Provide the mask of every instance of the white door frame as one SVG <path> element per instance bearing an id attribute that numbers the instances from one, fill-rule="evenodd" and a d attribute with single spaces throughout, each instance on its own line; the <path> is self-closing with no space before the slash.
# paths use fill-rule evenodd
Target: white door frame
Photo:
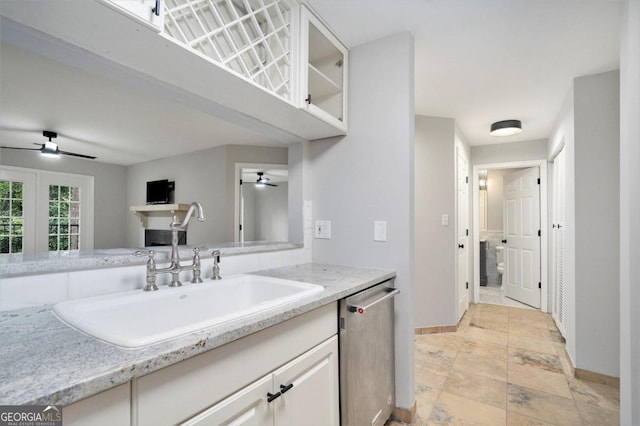
<path id="1" fill-rule="evenodd" d="M 288 170 L 288 164 L 253 163 L 240 163 L 235 163 L 234 202 L 234 241 L 237 242 L 240 240 L 239 224 L 240 226 L 240 203 L 241 199 L 240 186 L 240 181 L 242 174 L 242 169 L 249 168 L 265 169 Z"/>
<path id="2" fill-rule="evenodd" d="M 547 233 L 548 229 L 547 224 L 547 159 L 541 160 L 535 160 L 473 165 L 472 183 L 473 204 L 472 202 L 473 218 L 473 298 L 475 303 L 479 303 L 480 279 L 479 226 L 479 179 L 478 174 L 479 170 L 501 169 L 535 167 L 539 167 L 541 180 L 540 191 L 540 216 L 541 238 L 540 242 L 541 280 L 541 312 L 549 313 L 548 294 L 548 274 Z"/>

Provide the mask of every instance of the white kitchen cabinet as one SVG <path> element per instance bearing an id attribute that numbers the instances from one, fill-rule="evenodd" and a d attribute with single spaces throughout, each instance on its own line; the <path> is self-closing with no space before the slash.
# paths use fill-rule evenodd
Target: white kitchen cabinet
<path id="1" fill-rule="evenodd" d="M 267 400 L 267 394 L 272 392 L 273 384 L 273 380 L 272 375 L 268 375 L 200 414 L 182 424 L 182 426 L 215 426 L 222 425 L 249 426 L 268 425 L 273 424 L 273 407 Z"/>
<path id="2" fill-rule="evenodd" d="M 142 80 L 146 88 L 166 97 L 288 144 L 346 134 L 346 102 L 347 50 L 305 7 L 292 0 L 273 0 L 256 2 L 163 0 L 162 15 L 156 18 L 149 0 L 84 0 L 50 1 L 24 0 L 2 3 L 1 15 L 9 19 L 3 25 L 3 41 L 7 41 L 91 73 L 117 76 L 117 80 L 136 85 Z M 202 17 L 226 10 L 216 28 L 203 32 L 211 24 Z M 300 66 L 303 56 L 308 66 Z M 311 93 L 310 105 L 304 102 Z M 253 6 L 242 12 L 247 3 Z"/>
<path id="3" fill-rule="evenodd" d="M 348 50 L 326 27 L 319 19 L 303 6 L 301 6 L 300 20 L 300 84 L 301 92 L 299 96 L 300 105 L 313 115 L 341 130 L 346 134 L 347 128 L 347 93 L 348 71 Z"/>
<path id="4" fill-rule="evenodd" d="M 182 424 L 184 426 L 231 425 L 290 426 L 300 425 L 313 426 L 335 426 L 339 425 L 338 403 L 339 399 L 338 388 L 338 357 L 337 335 L 326 341 L 293 360 L 281 368 L 246 387 Z"/>
<path id="5" fill-rule="evenodd" d="M 337 334 L 337 305 L 332 303 L 263 330 L 134 380 L 133 414 L 138 425 L 177 424 L 187 421 L 225 401 L 229 403 L 238 394 L 266 376 L 273 377 L 274 372 L 281 372 L 281 367 L 299 357 L 310 360 L 314 349 Z M 280 384 L 287 385 L 294 381 L 293 389 L 273 401 L 280 403 L 295 399 L 295 381 L 300 382 L 301 395 L 310 385 L 303 383 L 314 368 L 301 368 L 299 370 L 291 369 L 289 375 L 282 375 L 280 383 L 272 383 L 270 392 L 276 394 L 279 390 Z M 245 417 L 260 416 L 251 409 L 259 410 L 260 404 L 252 392 L 246 399 L 237 397 L 241 401 L 232 406 L 242 413 L 246 408 Z M 319 374 L 328 372 L 331 365 L 336 361 L 334 371 L 337 375 L 337 351 L 318 366 Z M 180 403 L 175 403 L 177 389 L 180 395 Z M 225 408 L 221 415 L 229 413 L 232 408 Z M 306 371 L 302 376 L 294 371 Z M 335 404 L 339 403 L 335 389 Z M 320 376 L 316 376 L 311 383 L 318 381 Z M 319 404 L 318 400 L 311 404 Z M 288 398 L 289 393 L 294 396 Z"/>
<path id="6" fill-rule="evenodd" d="M 151 28 L 159 33 L 163 30 L 164 22 L 163 16 L 164 12 L 163 4 L 164 0 L 98 0 L 103 4 L 134 20 L 139 23 Z"/>
<path id="7" fill-rule="evenodd" d="M 337 336 L 335 336 L 274 372 L 274 392 L 281 392 L 281 396 L 274 400 L 275 406 L 275 424 L 279 426 L 294 426 L 298 425 L 315 426 L 339 426 L 339 389 L 338 366 L 338 349 Z"/>
<path id="8" fill-rule="evenodd" d="M 63 421 L 65 426 L 71 425 L 88 426 L 100 426 L 105 425 L 122 426 L 129 425 L 131 418 L 130 403 L 131 395 L 129 382 L 121 385 L 98 394 L 81 400 L 63 407 Z"/>

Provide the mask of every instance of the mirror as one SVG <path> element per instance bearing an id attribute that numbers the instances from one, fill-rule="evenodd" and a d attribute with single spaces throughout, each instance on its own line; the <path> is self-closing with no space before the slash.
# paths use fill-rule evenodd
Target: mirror
<path id="1" fill-rule="evenodd" d="M 186 243 L 190 245 L 213 244 L 237 241 L 288 241 L 288 148 L 238 145 L 224 145 L 194 152 L 127 166 L 102 163 L 96 161 L 72 158 L 47 159 L 35 151 L 11 150 L 3 149 L 0 158 L 0 180 L 33 182 L 33 192 L 45 192 L 49 180 L 58 185 L 63 176 L 65 186 L 74 187 L 73 177 L 90 177 L 93 181 L 92 207 L 93 215 L 93 249 L 102 249 L 145 246 L 145 229 L 168 230 L 171 219 L 170 211 L 155 212 L 147 216 L 145 223 L 131 209 L 146 204 L 146 182 L 164 179 L 175 182 L 173 201 L 184 205 L 198 200 L 203 206 L 207 221 L 191 223 L 186 235 Z M 34 245 L 25 245 L 25 253 L 45 251 L 52 234 L 52 221 L 50 214 L 40 219 L 38 212 L 51 212 L 51 202 L 48 198 L 27 200 L 30 191 L 24 183 L 24 222 L 12 221 L 23 226 L 26 240 L 28 236 L 27 226 L 46 236 L 35 237 Z M 243 215 L 245 231 L 242 235 L 237 232 L 239 219 L 238 182 L 241 175 L 246 182 L 243 193 Z M 256 182 L 258 172 L 264 173 L 268 191 L 258 193 Z M 3 212 L 11 211 L 11 202 L 17 209 L 18 203 L 10 193 L 2 195 L 8 207 Z M 56 219 L 56 225 L 62 233 L 71 232 L 62 219 Z M 5 226 L 0 229 L 9 239 L 17 227 Z M 1 212 L 3 222 L 8 224 L 12 220 Z M 80 228 L 91 221 L 80 218 Z M 47 222 L 43 227 L 37 221 Z M 83 189 L 85 194 L 91 190 Z"/>

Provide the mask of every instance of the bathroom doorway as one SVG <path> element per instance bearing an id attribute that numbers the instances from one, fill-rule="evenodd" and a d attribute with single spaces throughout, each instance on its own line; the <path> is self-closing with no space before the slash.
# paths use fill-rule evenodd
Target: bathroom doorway
<path id="1" fill-rule="evenodd" d="M 475 303 L 489 303 L 529 309 L 538 308 L 547 313 L 547 294 L 546 235 L 542 230 L 546 229 L 546 160 L 523 162 L 473 165 L 473 221 L 474 285 L 473 298 Z"/>

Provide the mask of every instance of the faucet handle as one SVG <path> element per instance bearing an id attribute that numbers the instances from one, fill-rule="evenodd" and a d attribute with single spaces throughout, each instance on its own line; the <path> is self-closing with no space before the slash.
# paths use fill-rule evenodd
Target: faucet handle
<path id="1" fill-rule="evenodd" d="M 156 266 L 154 257 L 156 252 L 152 250 L 139 250 L 133 253 L 136 256 L 149 256 L 147 263 L 146 286 L 142 289 L 145 291 L 152 291 L 159 290 L 155 283 L 156 279 Z"/>
<path id="2" fill-rule="evenodd" d="M 155 252 L 154 250 L 138 250 L 133 253 L 136 256 L 148 256 L 150 261 L 154 260 Z"/>
<path id="3" fill-rule="evenodd" d="M 201 246 L 193 248 L 194 255 L 197 255 L 202 251 L 208 250 L 208 247 L 204 246 Z"/>

